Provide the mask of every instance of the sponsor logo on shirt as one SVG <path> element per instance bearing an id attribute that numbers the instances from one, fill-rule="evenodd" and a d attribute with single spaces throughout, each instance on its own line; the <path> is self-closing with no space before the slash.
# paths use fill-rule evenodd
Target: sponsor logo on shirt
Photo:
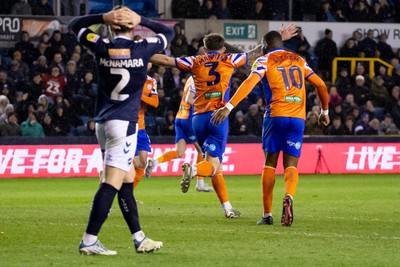
<path id="1" fill-rule="evenodd" d="M 216 98 L 220 98 L 222 96 L 222 92 L 218 91 L 216 92 L 208 92 L 204 94 L 204 95 L 206 99 Z"/>
<path id="2" fill-rule="evenodd" d="M 302 99 L 300 97 L 296 96 L 285 96 L 285 102 L 289 102 L 302 103 Z"/>

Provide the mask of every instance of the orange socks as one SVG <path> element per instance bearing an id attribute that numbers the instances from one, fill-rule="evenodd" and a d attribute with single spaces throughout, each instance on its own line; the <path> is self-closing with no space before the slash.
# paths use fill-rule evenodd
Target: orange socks
<path id="1" fill-rule="evenodd" d="M 218 173 L 216 176 L 211 179 L 213 187 L 219 199 L 221 204 L 229 201 L 228 199 L 228 195 L 225 181 L 223 176 L 222 171 L 218 171 Z"/>
<path id="2" fill-rule="evenodd" d="M 212 163 L 207 161 L 203 161 L 197 164 L 196 163 L 197 173 L 195 173 L 199 176 L 208 177 L 213 177 L 215 172 L 214 169 L 214 167 Z"/>
<path id="3" fill-rule="evenodd" d="M 177 151 L 173 150 L 168 152 L 167 152 L 162 155 L 157 159 L 158 163 L 161 163 L 170 161 L 170 160 L 178 158 L 178 154 Z"/>
<path id="4" fill-rule="evenodd" d="M 274 189 L 275 181 L 275 168 L 268 166 L 264 166 L 262 173 L 261 180 L 262 194 L 264 213 L 265 214 L 269 213 L 270 215 L 272 212 L 273 190 Z"/>
<path id="5" fill-rule="evenodd" d="M 286 168 L 284 172 L 284 177 L 285 189 L 286 193 L 284 194 L 288 194 L 292 196 L 293 199 L 294 197 L 298 183 L 298 179 L 299 177 L 297 168 L 293 166 Z"/>
<path id="6" fill-rule="evenodd" d="M 134 179 L 133 188 L 134 190 L 136 187 L 137 186 L 144 175 L 144 168 L 135 168 L 136 174 Z"/>

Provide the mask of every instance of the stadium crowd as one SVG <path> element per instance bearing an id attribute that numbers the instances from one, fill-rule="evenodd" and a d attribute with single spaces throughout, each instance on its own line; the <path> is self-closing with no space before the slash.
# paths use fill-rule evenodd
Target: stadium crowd
<path id="1" fill-rule="evenodd" d="M 21 32 L 20 39 L 2 60 L 0 68 L 0 136 L 69 136 L 94 135 L 95 124 L 92 119 L 97 91 L 97 76 L 96 65 L 93 55 L 78 43 L 75 35 L 70 31 L 63 33 L 57 30 L 50 34 L 45 32 L 35 46 L 27 32 Z M 400 135 L 400 51 L 394 51 L 386 41 L 387 37 L 383 34 L 375 39 L 371 30 L 363 39 L 360 33 L 356 32 L 339 48 L 332 39 L 332 30 L 326 29 L 324 38 L 317 42 L 315 49 L 311 49 L 306 37 L 299 28 L 299 35 L 285 42 L 285 47 L 303 56 L 325 81 L 329 88 L 331 125 L 324 129 L 318 125 L 319 104 L 314 89 L 308 86 L 307 103 L 307 119 L 305 135 Z M 174 122 L 188 74 L 182 72 L 176 68 L 153 67 L 149 75 L 156 79 L 158 84 L 159 106 L 155 108 L 148 107 L 146 114 L 146 128 L 149 135 L 175 135 Z M 192 9 L 186 4 L 191 3 L 190 7 L 196 6 L 199 1 L 175 1 L 171 3 L 180 7 L 174 11 L 174 17 L 185 18 L 208 18 L 212 16 L 223 19 L 227 18 L 242 19 L 270 19 L 275 20 L 286 19 L 285 14 L 279 14 L 283 1 L 269 1 L 267 11 L 264 1 L 218 1 L 204 0 L 201 8 Z M 369 15 L 365 17 L 355 15 L 370 22 L 379 7 L 383 10 L 381 20 L 372 20 L 379 22 L 389 22 L 398 21 L 398 15 L 396 1 L 321 1 L 322 11 L 314 15 L 317 21 L 356 21 L 353 16 L 347 16 L 349 10 L 344 8 L 346 3 L 353 2 L 352 8 L 369 10 Z M 250 135 L 261 136 L 262 128 L 262 119 L 265 108 L 262 86 L 259 84 L 239 105 L 229 117 L 231 135 Z M 394 67 L 392 75 L 388 75 L 387 67 L 376 64 L 374 78 L 367 75 L 368 63 L 358 61 L 355 74 L 350 76 L 350 66 L 346 63 L 341 63 L 335 83 L 331 83 L 331 62 L 335 56 L 348 57 L 373 57 L 382 59 Z M 182 25 L 176 23 L 174 27 L 176 35 L 164 53 L 176 57 L 197 54 L 202 45 L 202 38 L 194 38 L 188 42 Z M 240 67 L 232 76 L 231 96 L 246 78 L 251 67 Z M 239 8 L 234 6 L 254 2 L 254 12 L 233 12 Z M 304 5 L 309 2 L 314 5 L 317 1 L 292 1 Z M 26 0 L 22 0 L 17 3 L 29 4 Z M 340 13 L 343 20 L 336 19 Z"/>

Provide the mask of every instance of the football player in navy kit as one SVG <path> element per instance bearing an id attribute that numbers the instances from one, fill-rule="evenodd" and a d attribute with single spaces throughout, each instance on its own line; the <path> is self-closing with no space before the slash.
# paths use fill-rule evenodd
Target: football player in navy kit
<path id="1" fill-rule="evenodd" d="M 97 237 L 101 227 L 107 217 L 116 194 L 120 208 L 132 234 L 136 251 L 140 253 L 153 251 L 162 247 L 163 243 L 147 238 L 141 229 L 136 203 L 133 193 L 133 180 L 135 176 L 134 170 L 131 166 L 137 143 L 137 129 L 138 115 L 143 87 L 147 74 L 147 64 L 152 55 L 165 49 L 174 36 L 174 30 L 162 24 L 140 16 L 126 7 L 119 7 L 107 13 L 102 14 L 81 16 L 71 20 L 70 26 L 77 35 L 79 42 L 91 50 L 95 55 L 99 73 L 99 90 L 96 102 L 95 115 L 97 139 L 104 154 L 105 171 L 105 180 L 95 194 L 86 231 L 79 246 L 79 253 L 86 255 L 116 255 L 116 251 L 106 249 L 100 242 Z M 109 25 L 115 35 L 114 39 L 103 39 L 87 27 L 101 23 Z M 156 33 L 156 35 L 139 41 L 132 41 L 132 29 L 139 24 L 148 28 Z"/>

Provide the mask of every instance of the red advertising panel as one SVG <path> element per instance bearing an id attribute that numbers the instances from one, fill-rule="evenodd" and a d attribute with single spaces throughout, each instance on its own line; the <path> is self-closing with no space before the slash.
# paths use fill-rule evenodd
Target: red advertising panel
<path id="1" fill-rule="evenodd" d="M 40 146 L 0 146 L 0 178 L 35 177 L 69 177 L 96 176 L 103 167 L 101 151 L 97 145 L 44 145 Z M 400 173 L 400 143 L 304 143 L 298 168 L 300 173 Z M 264 155 L 260 144 L 228 144 L 223 161 L 223 170 L 226 175 L 255 174 L 260 174 L 263 166 Z M 197 154 L 193 146 L 188 146 L 185 154 L 182 158 L 158 165 L 152 175 L 157 176 L 181 175 L 181 166 L 184 162 L 195 163 Z M 175 145 L 153 145 L 149 157 L 157 157 L 164 153 L 173 149 Z M 283 173 L 282 158 L 278 163 L 277 173 Z"/>

